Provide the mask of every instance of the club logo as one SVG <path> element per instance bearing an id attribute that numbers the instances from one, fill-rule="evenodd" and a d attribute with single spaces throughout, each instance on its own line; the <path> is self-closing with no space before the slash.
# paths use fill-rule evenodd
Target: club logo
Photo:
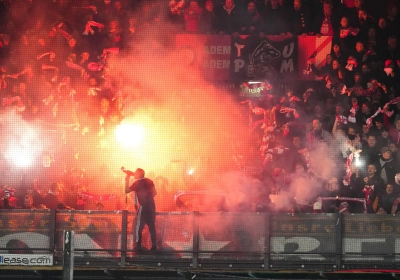
<path id="1" fill-rule="evenodd" d="M 267 41 L 263 40 L 255 49 L 253 53 L 249 55 L 249 63 L 245 66 L 246 72 L 247 77 L 258 77 L 273 78 L 277 76 L 277 72 L 271 65 L 271 61 L 280 57 L 282 53 L 274 47 Z"/>

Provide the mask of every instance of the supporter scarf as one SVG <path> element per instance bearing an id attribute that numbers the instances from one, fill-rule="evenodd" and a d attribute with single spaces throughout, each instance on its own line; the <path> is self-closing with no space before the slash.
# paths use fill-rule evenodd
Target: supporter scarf
<path id="1" fill-rule="evenodd" d="M 15 195 L 15 189 L 10 187 L 6 187 L 3 191 L 4 197 L 7 198 L 14 197 Z"/>
<path id="2" fill-rule="evenodd" d="M 345 68 L 350 71 L 354 71 L 352 70 L 357 67 L 358 63 L 357 62 L 354 58 L 349 58 L 347 61 L 347 66 Z"/>
<path id="3" fill-rule="evenodd" d="M 272 149 L 268 149 L 267 152 L 270 153 L 275 154 L 279 154 L 279 155 L 284 153 L 285 152 L 286 152 L 290 149 L 286 148 L 270 148 Z"/>
<path id="4" fill-rule="evenodd" d="M 95 13 L 93 14 L 97 14 L 97 7 L 93 5 L 89 6 L 84 6 L 81 8 L 86 9 L 90 9 Z"/>
<path id="5" fill-rule="evenodd" d="M 347 186 L 350 184 L 351 173 L 352 175 L 351 165 L 354 157 L 354 153 L 351 153 L 347 158 L 345 167 L 346 169 L 346 176 L 343 183 Z"/>
<path id="6" fill-rule="evenodd" d="M 6 106 L 10 105 L 15 102 L 19 102 L 21 100 L 20 96 L 16 96 L 12 97 L 8 97 L 2 98 L 2 106 Z"/>
<path id="7" fill-rule="evenodd" d="M 348 207 L 349 209 L 349 204 L 346 202 L 342 202 L 339 207 L 339 213 L 343 214 L 344 213 L 350 213 Z"/>
<path id="8" fill-rule="evenodd" d="M 396 198 L 394 202 L 391 210 L 391 214 L 396 214 L 398 207 L 398 206 L 400 202 L 400 198 Z"/>
<path id="9" fill-rule="evenodd" d="M 317 198 L 317 202 L 314 205 L 314 210 L 321 210 L 322 207 L 322 203 L 325 201 L 335 201 L 339 198 L 337 197 L 321 197 Z M 364 209 L 363 208 L 363 213 L 367 213 L 367 212 L 365 200 L 366 199 L 345 197 L 340 197 L 341 200 L 345 200 L 346 202 L 350 201 L 355 202 L 359 202 L 363 203 Z M 320 208 L 316 208 L 315 206 L 319 207 Z M 340 211 L 340 206 L 339 209 Z"/>
<path id="10" fill-rule="evenodd" d="M 371 202 L 370 197 L 371 195 L 374 191 L 374 185 L 365 185 L 364 189 L 362 191 L 365 195 L 367 205 L 369 205 Z"/>
<path id="11" fill-rule="evenodd" d="M 109 54 L 118 54 L 119 52 L 119 48 L 115 47 L 113 48 L 108 48 L 104 49 L 102 55 L 101 54 L 101 59 L 105 64 L 107 56 Z"/>
<path id="12" fill-rule="evenodd" d="M 265 109 L 264 109 L 260 107 L 254 107 L 252 110 L 252 112 L 256 115 L 261 115 L 265 113 Z"/>
<path id="13" fill-rule="evenodd" d="M 171 11 L 172 14 L 180 14 L 185 5 L 185 1 L 183 0 L 178 1 L 172 0 L 169 3 L 169 7 Z"/>
<path id="14" fill-rule="evenodd" d="M 337 115 L 336 117 L 337 123 L 337 125 L 341 125 L 343 122 L 343 124 L 347 124 L 348 120 L 345 116 L 341 115 Z"/>
<path id="15" fill-rule="evenodd" d="M 81 73 L 81 75 L 86 81 L 89 77 L 89 75 L 88 75 L 83 67 L 77 64 L 69 62 L 70 61 L 66 61 L 66 64 L 69 68 L 79 70 Z"/>
<path id="16" fill-rule="evenodd" d="M 101 88 L 95 87 L 90 87 L 88 90 L 88 94 L 86 95 L 91 96 L 97 96 L 97 91 L 101 91 Z"/>
<path id="17" fill-rule="evenodd" d="M 396 104 L 400 102 L 400 97 L 397 97 L 388 102 L 383 106 L 383 108 L 382 110 L 380 106 L 378 109 L 371 117 L 367 119 L 366 123 L 368 127 L 370 127 L 372 123 L 372 119 L 375 117 L 380 113 L 384 113 L 389 117 L 391 117 L 393 115 L 394 111 L 388 111 L 388 106 L 392 104 Z"/>
<path id="18" fill-rule="evenodd" d="M 39 60 L 45 56 L 50 55 L 51 52 L 47 52 L 47 53 L 40 54 L 35 58 L 38 60 Z"/>
<path id="19" fill-rule="evenodd" d="M 348 122 L 355 123 L 356 123 L 356 118 L 353 116 L 349 116 L 348 118 Z"/>
<path id="20" fill-rule="evenodd" d="M 92 194 L 88 192 L 81 192 L 79 195 L 81 199 L 88 199 L 100 201 L 105 201 L 117 198 L 117 195 L 115 194 L 103 194 L 105 195 Z"/>
<path id="21" fill-rule="evenodd" d="M 63 26 L 63 23 L 59 23 L 61 24 L 57 25 L 56 30 L 59 34 L 61 34 L 67 41 L 73 38 L 72 35 L 65 31 L 60 28 Z"/>
<path id="22" fill-rule="evenodd" d="M 359 108 L 358 104 L 356 103 L 355 103 L 350 111 L 350 113 L 355 115 Z"/>
<path id="23" fill-rule="evenodd" d="M 84 71 L 84 68 L 79 65 L 76 64 L 68 61 L 66 61 L 66 65 L 70 68 L 82 71 Z"/>
<path id="24" fill-rule="evenodd" d="M 99 28 L 100 29 L 104 28 L 104 25 L 100 23 L 93 21 L 88 21 L 85 26 L 85 32 L 84 30 L 83 35 L 88 35 L 90 32 L 93 36 L 94 33 L 94 29 L 93 31 L 92 26 L 95 26 Z"/>
<path id="25" fill-rule="evenodd" d="M 287 113 L 285 114 L 293 113 L 294 117 L 296 118 L 300 118 L 300 116 L 295 109 L 288 107 L 281 107 L 280 112 L 281 113 Z"/>
<path id="26" fill-rule="evenodd" d="M 260 152 L 263 153 L 268 149 L 269 145 L 269 143 L 275 139 L 274 135 L 272 134 L 269 131 L 265 133 L 262 139 L 262 143 L 260 147 Z M 270 128 L 269 126 L 268 130 Z M 271 128 L 273 128 L 272 126 Z"/>
<path id="27" fill-rule="evenodd" d="M 104 69 L 105 67 L 105 65 L 100 63 L 94 62 L 90 62 L 89 64 L 88 62 L 87 68 L 92 71 L 100 71 Z"/>
<path id="28" fill-rule="evenodd" d="M 263 166 L 265 166 L 270 162 L 272 161 L 273 157 L 273 155 L 269 153 L 266 153 L 264 157 L 263 164 Z"/>

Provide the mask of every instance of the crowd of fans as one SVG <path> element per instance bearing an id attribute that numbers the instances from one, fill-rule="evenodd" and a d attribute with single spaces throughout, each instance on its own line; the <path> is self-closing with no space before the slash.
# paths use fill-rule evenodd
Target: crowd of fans
<path id="1" fill-rule="evenodd" d="M 326 57 L 326 64 L 321 67 L 315 67 L 312 55 L 308 62 L 309 68 L 303 72 L 312 72 L 319 81 L 304 92 L 289 89 L 281 93 L 266 82 L 253 86 L 263 88 L 264 94 L 241 102 L 249 105 L 251 131 L 253 136 L 251 153 L 241 151 L 240 145 L 235 146 L 236 154 L 235 159 L 240 169 L 253 174 L 258 178 L 253 183 L 254 200 L 248 205 L 257 210 L 279 210 L 299 212 L 382 213 L 398 213 L 400 183 L 398 173 L 400 169 L 399 152 L 400 134 L 399 103 L 400 77 L 399 69 L 400 63 L 398 2 L 386 1 L 378 4 L 374 1 L 355 0 L 351 1 L 293 1 L 292 6 L 283 1 L 269 1 L 265 8 L 257 1 L 248 3 L 250 7 L 254 3 L 260 13 L 259 24 L 250 24 L 250 28 L 240 27 L 229 32 L 248 33 L 254 30 L 268 34 L 332 36 L 332 51 Z M 252 87 L 246 82 L 244 87 Z M 257 124 L 263 125 L 258 129 Z"/>
<path id="2" fill-rule="evenodd" d="M 278 0 L 256 1 L 238 0 L 174 0 L 162 2 L 156 1 L 93 0 L 81 1 L 0 0 L 0 91 L 2 112 L 13 109 L 27 120 L 44 119 L 49 123 L 62 123 L 83 135 L 93 132 L 101 137 L 109 126 L 115 126 L 124 116 L 122 109 L 125 99 L 117 80 L 110 77 L 109 59 L 127 53 L 141 55 L 134 43 L 140 42 L 149 30 L 161 30 L 166 23 L 173 27 L 168 34 L 160 34 L 160 41 L 167 45 L 173 33 L 227 34 L 234 36 L 241 34 L 260 36 L 264 34 L 284 34 L 288 36 L 321 35 L 333 36 L 331 53 L 326 56 L 326 64 L 318 69 L 309 59 L 310 71 L 320 79 L 319 84 L 303 93 L 290 91 L 265 95 L 261 98 L 246 101 L 252 114 L 262 116 L 262 128 L 257 127 L 251 130 L 251 149 L 235 157 L 241 169 L 249 163 L 263 170 L 256 177 L 252 191 L 256 210 L 277 209 L 270 197 L 289 193 L 290 205 L 298 205 L 292 211 L 312 211 L 312 203 L 316 197 L 345 197 L 350 199 L 316 207 L 316 211 L 362 212 L 351 199 L 365 199 L 368 213 L 398 213 L 400 182 L 396 176 L 400 169 L 400 102 L 396 100 L 400 91 L 399 2 L 394 0 L 382 1 L 352 0 L 296 0 L 290 1 Z M 83 190 L 74 189 L 70 199 L 50 199 L 51 195 L 57 196 L 62 190 L 59 183 L 52 183 L 45 194 L 40 194 L 35 186 L 20 196 L 20 200 L 12 199 L 14 191 L 11 187 L 4 188 L 4 208 L 17 207 L 63 209 L 68 205 L 75 209 L 84 209 Z M 325 186 L 302 198 L 294 193 L 300 178 L 309 184 Z M 322 158 L 328 158 L 336 172 L 323 173 L 313 153 L 323 148 L 328 146 Z"/>

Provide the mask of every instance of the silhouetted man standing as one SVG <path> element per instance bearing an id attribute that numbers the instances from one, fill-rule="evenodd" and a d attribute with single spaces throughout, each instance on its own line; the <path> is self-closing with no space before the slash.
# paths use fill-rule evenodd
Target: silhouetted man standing
<path id="1" fill-rule="evenodd" d="M 148 226 L 151 238 L 152 245 L 151 250 L 154 251 L 156 250 L 156 241 L 155 218 L 155 203 L 154 198 L 157 193 L 153 181 L 144 177 L 146 172 L 142 169 L 138 168 L 134 173 L 134 178 L 137 180 L 129 187 L 129 181 L 131 174 L 127 173 L 125 180 L 125 193 L 136 192 L 137 197 L 140 205 L 137 212 L 136 237 L 136 243 L 134 251 L 141 251 L 142 232 L 146 224 Z"/>

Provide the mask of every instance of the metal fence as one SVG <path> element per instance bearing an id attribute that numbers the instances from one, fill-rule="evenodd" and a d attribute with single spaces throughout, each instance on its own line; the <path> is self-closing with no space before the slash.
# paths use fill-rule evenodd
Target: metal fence
<path id="1" fill-rule="evenodd" d="M 147 251 L 152 245 L 146 227 L 143 235 L 143 252 L 134 252 L 135 228 L 136 213 L 124 211 L 103 211 L 1 210 L 0 215 L 0 265 L 62 265 L 63 235 L 64 230 L 74 231 L 75 257 L 75 266 L 112 268 L 136 265 L 152 267 L 214 268 L 239 269 L 245 268 L 270 270 L 287 269 L 298 269 L 332 271 L 345 269 L 370 268 L 400 269 L 400 220 L 396 215 L 338 214 L 290 214 L 252 213 L 235 213 L 163 212 L 157 213 L 156 223 L 157 237 L 157 252 Z M 20 260 L 32 256 L 31 263 L 24 263 Z M 45 256 L 51 256 L 52 262 L 43 261 Z"/>

